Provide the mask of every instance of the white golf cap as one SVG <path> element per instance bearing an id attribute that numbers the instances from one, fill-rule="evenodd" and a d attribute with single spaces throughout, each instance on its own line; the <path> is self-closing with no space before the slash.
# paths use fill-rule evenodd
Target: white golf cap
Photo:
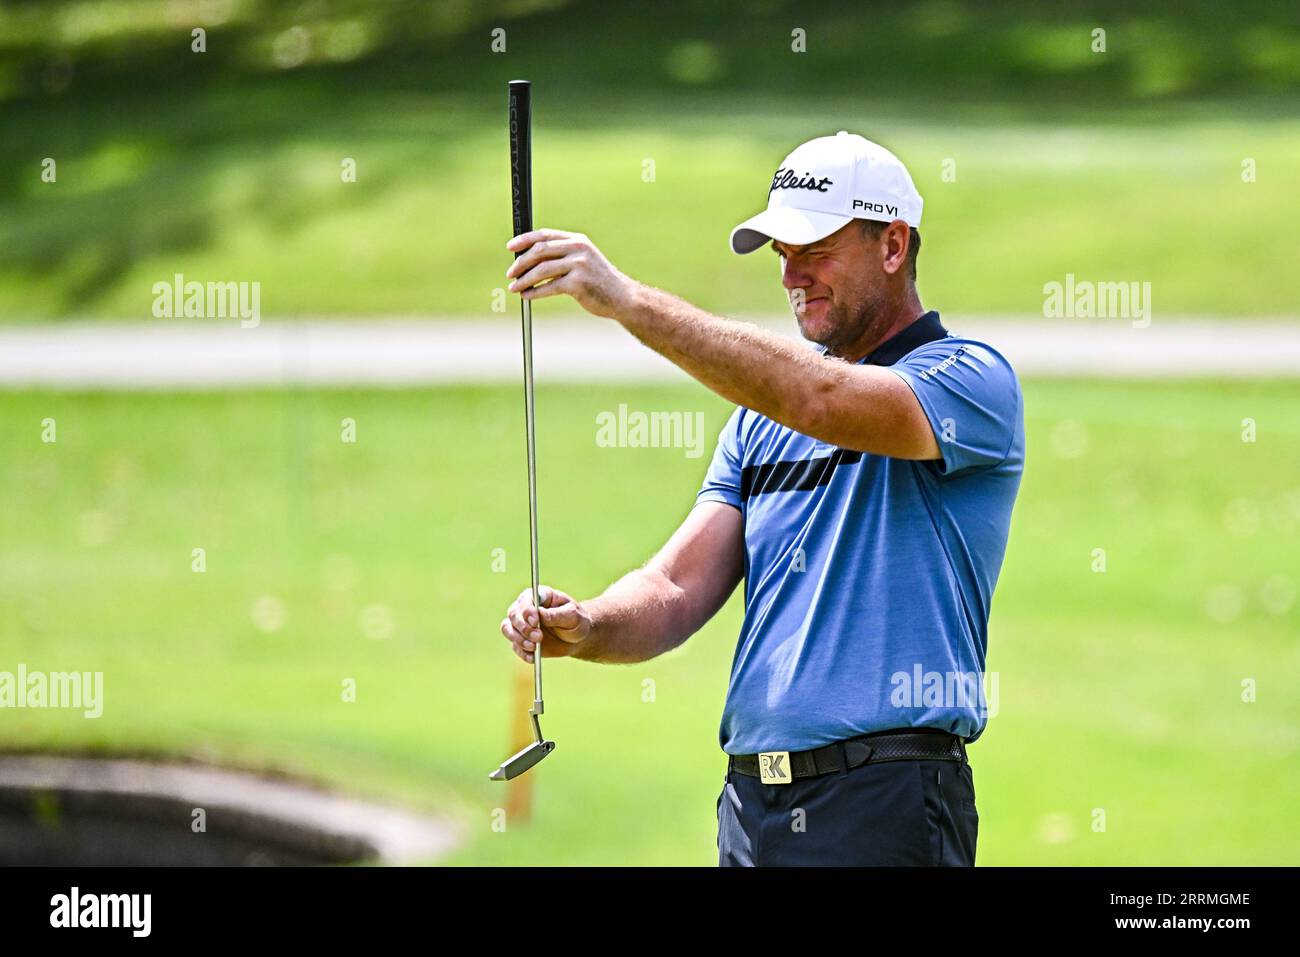
<path id="1" fill-rule="evenodd" d="M 786 157 L 772 179 L 766 210 L 733 228 L 729 244 L 738 255 L 752 252 L 774 239 L 789 245 L 807 245 L 828 236 L 855 218 L 889 222 L 899 218 L 910 226 L 919 228 L 923 201 L 903 163 L 889 151 L 859 135 L 841 131 L 834 136 L 819 137 L 802 144 Z"/>

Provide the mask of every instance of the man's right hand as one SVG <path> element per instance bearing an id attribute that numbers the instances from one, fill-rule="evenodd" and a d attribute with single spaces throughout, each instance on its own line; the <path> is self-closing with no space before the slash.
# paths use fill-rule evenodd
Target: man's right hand
<path id="1" fill-rule="evenodd" d="M 583 605 L 565 593 L 547 586 L 538 586 L 542 603 L 540 624 L 531 588 L 524 590 L 508 609 L 507 617 L 501 622 L 501 633 L 511 642 L 515 655 L 532 664 L 536 646 L 541 643 L 543 657 L 563 657 L 573 655 L 579 643 L 589 635 L 592 627 L 591 619 Z"/>

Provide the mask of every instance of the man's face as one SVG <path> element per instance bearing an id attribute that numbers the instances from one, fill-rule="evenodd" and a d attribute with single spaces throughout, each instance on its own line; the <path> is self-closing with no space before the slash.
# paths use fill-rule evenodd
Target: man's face
<path id="1" fill-rule="evenodd" d="M 885 236 L 874 237 L 864 232 L 858 220 L 854 220 L 826 238 L 806 246 L 790 246 L 774 240 L 770 246 L 781 259 L 782 278 L 803 337 L 824 346 L 833 354 L 860 341 L 873 325 L 885 320 L 887 293 L 881 246 Z"/>

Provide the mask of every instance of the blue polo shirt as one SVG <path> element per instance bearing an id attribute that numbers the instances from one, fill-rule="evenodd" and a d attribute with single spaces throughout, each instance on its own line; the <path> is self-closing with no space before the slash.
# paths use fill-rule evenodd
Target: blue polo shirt
<path id="1" fill-rule="evenodd" d="M 737 507 L 744 517 L 745 614 L 733 662 L 720 733 L 721 747 L 730 754 L 813 748 L 856 735 L 899 728 L 932 726 L 972 740 L 980 736 L 995 698 L 985 693 L 984 676 L 990 603 L 1006 547 L 1011 515 L 1023 468 L 1024 434 L 1021 388 L 1009 363 L 989 345 L 949 333 L 930 311 L 861 360 L 888 368 L 911 387 L 930 421 L 944 458 L 933 461 L 908 461 L 839 448 L 800 434 L 746 408 L 737 408 L 723 429 L 697 502 L 718 501 Z"/>

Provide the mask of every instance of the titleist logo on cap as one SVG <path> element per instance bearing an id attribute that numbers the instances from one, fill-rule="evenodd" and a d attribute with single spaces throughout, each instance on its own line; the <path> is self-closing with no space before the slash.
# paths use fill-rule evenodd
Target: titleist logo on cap
<path id="1" fill-rule="evenodd" d="M 802 177 L 798 176 L 791 170 L 784 168 L 779 168 L 774 175 L 769 194 L 776 189 L 808 189 L 827 193 L 827 186 L 833 182 L 830 178 L 824 177 L 818 179 L 806 174 Z"/>

